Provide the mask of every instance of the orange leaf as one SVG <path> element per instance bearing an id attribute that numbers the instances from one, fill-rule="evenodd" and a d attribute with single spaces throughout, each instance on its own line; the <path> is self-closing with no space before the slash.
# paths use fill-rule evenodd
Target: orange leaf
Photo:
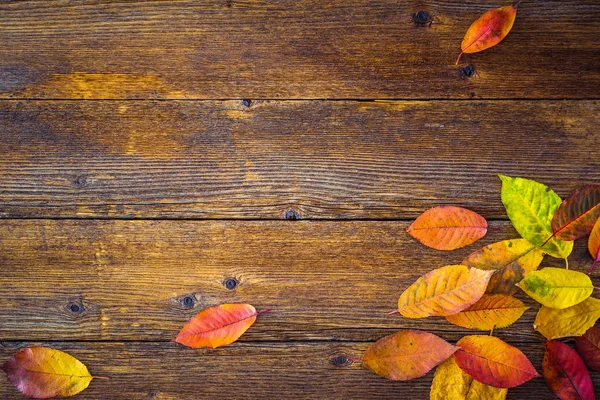
<path id="1" fill-rule="evenodd" d="M 452 315 L 446 317 L 447 321 L 455 325 L 471 329 L 484 330 L 490 330 L 496 328 L 503 328 L 512 324 L 518 320 L 528 308 L 518 299 L 511 296 L 503 295 L 484 295 L 481 299 L 470 307 L 459 313 Z"/>
<path id="2" fill-rule="evenodd" d="M 591 273 L 596 263 L 600 262 L 600 217 L 596 222 L 589 237 L 588 242 L 588 249 L 590 253 L 594 259 L 594 263 L 593 263 L 589 273 Z"/>
<path id="3" fill-rule="evenodd" d="M 246 332 L 255 321 L 258 314 L 253 306 L 248 304 L 221 304 L 223 305 L 214 306 L 199 312 L 195 317 L 188 321 L 178 334 L 174 341 L 186 346 L 196 348 L 202 348 L 204 347 L 215 348 L 228 345 L 234 342 Z"/>
<path id="4" fill-rule="evenodd" d="M 496 45 L 502 41 L 508 34 L 512 28 L 516 17 L 519 2 L 512 5 L 498 8 L 487 11 L 476 20 L 472 24 L 467 31 L 461 44 L 461 52 L 456 62 L 457 65 L 463 53 L 475 53 L 487 49 Z"/>
<path id="5" fill-rule="evenodd" d="M 18 352 L 4 364 L 2 368 L 10 381 L 21 393 L 32 398 L 43 399 L 57 396 L 64 397 L 73 396 L 87 388 L 93 378 L 85 365 L 72 356 L 62 351 L 45 347 L 37 346 L 23 349 Z"/>
<path id="6" fill-rule="evenodd" d="M 423 376 L 433 368 L 447 359 L 460 348 L 447 342 L 435 335 L 424 331 L 410 330 L 404 330 L 385 337 L 372 344 L 365 352 L 362 359 L 365 366 L 378 375 L 394 380 L 409 380 Z"/>
<path id="7" fill-rule="evenodd" d="M 485 219 L 477 213 L 463 208 L 451 206 L 441 206 L 427 210 L 422 214 L 407 228 L 407 232 L 426 246 L 439 250 L 454 250 L 468 245 L 485 236 L 487 229 L 487 223 Z"/>
<path id="8" fill-rule="evenodd" d="M 485 271 L 461 265 L 451 265 L 433 270 L 420 278 L 402 293 L 398 301 L 398 311 L 407 318 L 421 318 L 429 316 L 445 316 L 455 314 L 469 307 L 480 299 L 486 288 L 489 280 L 494 271 Z"/>
<path id="9" fill-rule="evenodd" d="M 493 336 L 475 335 L 462 337 L 456 344 L 462 348 L 454 354 L 455 360 L 461 369 L 480 382 L 498 388 L 510 388 L 522 384 L 539 375 L 527 357 L 518 349 Z"/>

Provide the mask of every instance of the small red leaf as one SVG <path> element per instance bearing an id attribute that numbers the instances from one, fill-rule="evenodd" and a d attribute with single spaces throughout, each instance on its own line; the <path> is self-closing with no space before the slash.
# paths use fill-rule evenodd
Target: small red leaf
<path id="1" fill-rule="evenodd" d="M 555 340 L 550 340 L 545 342 L 545 346 L 546 350 L 542 366 L 543 370 L 543 376 L 551 390 L 562 400 L 595 400 L 595 395 L 591 379 L 588 371 L 583 361 L 576 351 L 566 344 Z"/>
<path id="2" fill-rule="evenodd" d="M 600 216 L 600 185 L 585 185 L 572 192 L 561 204 L 554 214 L 552 221 L 552 229 L 556 238 L 560 240 L 572 241 L 582 237 L 590 233 L 594 224 Z"/>
<path id="3" fill-rule="evenodd" d="M 588 367 L 600 373 L 600 328 L 596 327 L 590 327 L 584 335 L 576 338 L 576 348 Z"/>

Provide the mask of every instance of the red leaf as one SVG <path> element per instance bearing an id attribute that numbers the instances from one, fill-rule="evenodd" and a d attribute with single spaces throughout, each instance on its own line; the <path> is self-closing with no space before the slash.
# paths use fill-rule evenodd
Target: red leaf
<path id="1" fill-rule="evenodd" d="M 499 388 L 511 388 L 524 383 L 531 379 L 539 376 L 532 364 L 520 350 L 495 337 L 480 335 L 464 336 L 456 344 L 462 348 L 454 354 L 455 359 L 460 368 L 475 379 L 482 383 Z"/>
<path id="2" fill-rule="evenodd" d="M 576 348 L 588 367 L 600 373 L 600 328 L 596 327 L 590 327 L 584 335 L 576 338 Z"/>
<path id="3" fill-rule="evenodd" d="M 544 378 L 552 391 L 562 400 L 595 400 L 595 395 L 591 379 L 588 371 L 583 361 L 576 351 L 566 344 L 555 340 L 545 341 L 545 346 L 546 350 L 542 366 Z"/>
<path id="4" fill-rule="evenodd" d="M 553 236 L 560 240 L 572 241 L 582 237 L 590 233 L 595 223 L 600 216 L 600 185 L 585 185 L 572 192 L 561 204 L 553 216 L 552 223 Z"/>

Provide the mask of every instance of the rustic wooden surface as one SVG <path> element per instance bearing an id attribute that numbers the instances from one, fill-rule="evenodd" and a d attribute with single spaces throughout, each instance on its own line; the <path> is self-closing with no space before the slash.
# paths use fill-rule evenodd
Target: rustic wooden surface
<path id="1" fill-rule="evenodd" d="M 427 399 L 433 373 L 412 382 L 389 382 L 354 362 L 374 340 L 403 328 L 426 329 L 452 342 L 474 332 L 452 326 L 440 317 L 416 321 L 384 314 L 394 309 L 399 293 L 420 275 L 439 266 L 457 263 L 477 247 L 516 236 L 500 202 L 498 173 L 528 177 L 547 183 L 563 197 L 580 184 L 600 182 L 600 40 L 600 4 L 595 0 L 555 0 L 521 3 L 514 30 L 502 44 L 454 64 L 465 29 L 481 12 L 509 1 L 312 0 L 204 0 L 192 1 L 0 0 L 0 364 L 21 347 L 40 343 L 68 351 L 88 365 L 92 373 L 112 379 L 95 381 L 78 399 L 357 399 Z M 212 351 L 188 349 L 170 342 L 186 320 L 205 307 L 225 302 L 250 302 L 260 310 L 273 307 L 236 344 Z M 426 249 L 403 231 L 420 212 L 440 203 L 469 207 L 491 220 L 488 236 L 471 246 L 450 253 Z M 531 328 L 538 305 L 518 294 L 531 308 L 515 325 L 494 334 L 523 350 L 540 371 L 544 339 Z M 509 391 L 508 399 L 551 399 L 542 378 Z M 582 241 L 569 259 L 570 268 L 585 271 L 592 261 Z M 0 399 L 21 399 L 18 392 L 0 373 Z M 415 26 L 410 15 L 424 9 L 434 17 L 431 26 Z M 563 266 L 564 261 L 546 257 L 543 266 Z M 600 374 L 591 375 L 600 394 Z"/>

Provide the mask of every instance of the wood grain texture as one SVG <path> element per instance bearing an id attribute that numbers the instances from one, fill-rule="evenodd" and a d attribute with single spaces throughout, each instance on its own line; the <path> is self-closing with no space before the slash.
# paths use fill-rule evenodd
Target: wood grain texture
<path id="1" fill-rule="evenodd" d="M 361 358 L 369 343 L 301 343 L 252 343 L 236 344 L 212 351 L 188 349 L 173 343 L 45 343 L 74 355 L 87 365 L 92 374 L 111 377 L 110 381 L 94 380 L 86 390 L 76 397 L 80 399 L 108 399 L 112 398 L 138 400 L 165 399 L 171 400 L 202 399 L 281 399 L 284 393 L 286 399 L 401 399 L 427 399 L 434 371 L 421 378 L 406 382 L 396 382 L 387 380 L 374 374 L 357 362 L 335 365 L 335 359 L 341 356 Z M 508 399 L 546 400 L 554 397 L 541 377 L 508 391 Z M 540 371 L 543 355 L 543 347 L 541 343 L 519 344 L 520 349 L 529 357 L 535 367 Z M 4 374 L 0 374 L 0 398 L 9 400 L 22 398 L 13 386 L 8 383 Z M 9 358 L 19 347 L 31 345 L 31 343 L 4 343 L 0 348 L 0 363 Z M 600 383 L 600 375 L 592 372 L 592 378 L 596 388 Z"/>
<path id="2" fill-rule="evenodd" d="M 424 2 L 388 0 L 300 0 L 281 0 L 95 1 L 56 0 L 51 2 L 31 1 L 4 1 L 0 3 L 0 98 L 197 98 L 207 99 L 258 98 L 412 98 L 600 98 L 600 43 L 597 39 L 597 28 L 600 23 L 600 4 L 595 0 L 550 0 L 522 3 L 513 30 L 503 43 L 482 53 L 465 56 L 461 65 L 454 65 L 463 35 L 471 23 L 486 10 L 510 3 L 496 1 L 433 0 Z M 430 26 L 416 27 L 410 15 L 421 10 L 429 11 L 434 20 Z M 476 71 L 470 78 L 460 71 L 470 62 Z"/>
<path id="3" fill-rule="evenodd" d="M 421 275 L 437 267 L 458 263 L 472 251 L 492 242 L 517 236 L 508 222 L 492 222 L 488 236 L 471 246 L 452 252 L 442 252 L 426 248 L 403 232 L 408 224 L 403 222 L 251 221 L 171 221 L 3 220 L 0 228 L 0 340 L 172 340 L 187 320 L 204 308 L 223 303 L 251 303 L 260 311 L 270 307 L 274 310 L 261 316 L 240 340 L 374 340 L 403 328 L 425 329 L 454 340 L 471 331 L 451 325 L 442 318 L 412 320 L 384 314 L 396 308 L 399 295 Z M 496 333 L 499 337 L 511 340 L 540 342 L 541 336 L 532 328 L 537 306 L 522 293 L 518 296 L 532 306 L 517 323 Z M 572 270 L 586 271 L 592 262 L 583 240 L 568 261 Z M 564 266 L 564 261 L 546 257 L 543 266 Z M 236 279 L 237 287 L 228 290 L 227 279 Z"/>
<path id="4" fill-rule="evenodd" d="M 600 163 L 597 128 L 600 124 L 600 101 L 429 101 L 425 102 L 281 101 L 253 102 L 248 108 L 237 101 L 1 101 L 0 106 L 0 217 L 226 218 L 282 219 L 288 211 L 303 219 L 391 219 L 414 218 L 431 206 L 451 204 L 470 208 L 488 218 L 507 218 L 500 200 L 499 173 L 537 179 L 566 197 L 577 185 L 600 182 Z"/>

